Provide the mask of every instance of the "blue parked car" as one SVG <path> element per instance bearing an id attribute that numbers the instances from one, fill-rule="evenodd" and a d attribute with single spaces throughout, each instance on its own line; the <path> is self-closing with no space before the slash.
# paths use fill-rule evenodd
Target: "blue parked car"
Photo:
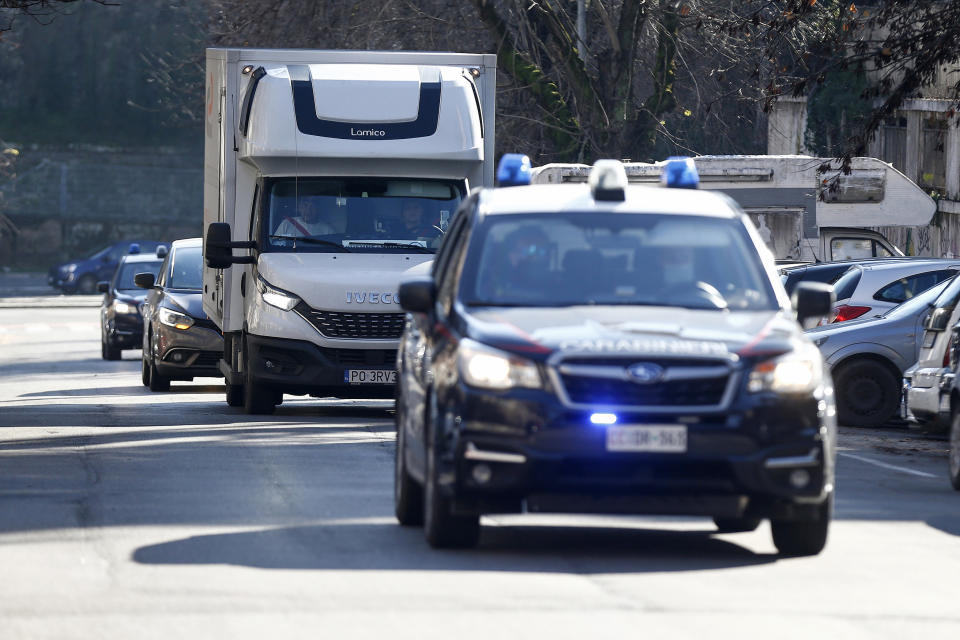
<path id="1" fill-rule="evenodd" d="M 111 280 L 122 256 L 132 252 L 154 254 L 159 245 L 169 246 L 157 241 L 128 241 L 114 243 L 102 248 L 86 258 L 74 260 L 53 266 L 48 272 L 48 284 L 67 294 L 96 294 L 98 282 Z"/>

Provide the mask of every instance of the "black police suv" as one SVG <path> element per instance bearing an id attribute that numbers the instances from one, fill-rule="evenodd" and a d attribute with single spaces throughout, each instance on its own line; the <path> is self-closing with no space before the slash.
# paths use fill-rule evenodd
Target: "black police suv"
<path id="1" fill-rule="evenodd" d="M 144 324 L 142 347 L 142 383 L 153 391 L 169 390 L 171 380 L 192 380 L 196 377 L 223 377 L 217 366 L 223 352 L 223 338 L 218 328 L 207 316 L 202 307 L 202 238 L 193 238 L 174 241 L 156 279 L 150 272 L 135 276 L 135 284 L 148 290 L 142 309 Z"/>
<path id="2" fill-rule="evenodd" d="M 135 349 L 141 347 L 143 322 L 139 306 L 146 295 L 134 282 L 135 275 L 139 273 L 150 273 L 156 275 L 163 260 L 155 254 L 129 254 L 122 257 L 110 282 L 98 282 L 98 290 L 104 294 L 100 309 L 101 329 L 101 355 L 104 360 L 120 360 L 123 349 Z"/>
<path id="3" fill-rule="evenodd" d="M 502 187 L 472 194 L 459 209 L 428 276 L 402 283 L 399 302 L 409 313 L 399 352 L 396 416 L 395 511 L 401 525 L 424 524 L 427 541 L 434 547 L 469 546 L 478 542 L 480 514 L 522 512 L 702 515 L 712 517 L 721 531 L 749 531 L 769 517 L 777 549 L 788 555 L 818 554 L 826 542 L 833 497 L 836 423 L 831 381 L 818 350 L 804 335 L 798 321 L 828 314 L 833 296 L 827 284 L 800 284 L 794 310 L 775 272 L 772 259 L 745 214 L 727 197 L 698 190 L 627 186 L 622 168 L 608 162 L 592 185 Z"/>

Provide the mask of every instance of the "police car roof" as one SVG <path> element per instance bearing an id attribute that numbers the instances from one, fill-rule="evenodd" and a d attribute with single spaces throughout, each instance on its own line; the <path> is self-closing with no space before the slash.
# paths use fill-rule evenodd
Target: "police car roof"
<path id="1" fill-rule="evenodd" d="M 123 264 L 130 263 L 155 262 L 162 261 L 162 258 L 158 258 L 155 253 L 128 254 L 122 256 L 121 261 Z"/>
<path id="2" fill-rule="evenodd" d="M 734 202 L 722 194 L 703 190 L 630 185 L 625 188 L 625 201 L 605 201 L 593 199 L 588 185 L 580 184 L 536 185 L 487 189 L 482 192 L 480 206 L 484 214 L 491 215 L 501 214 L 599 211 L 624 213 L 677 214 L 732 218 L 741 214 Z"/>

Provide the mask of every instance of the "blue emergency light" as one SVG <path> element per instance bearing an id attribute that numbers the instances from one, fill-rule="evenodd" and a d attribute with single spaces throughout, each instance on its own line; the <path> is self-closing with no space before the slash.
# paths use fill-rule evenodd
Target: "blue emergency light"
<path id="1" fill-rule="evenodd" d="M 529 185 L 531 181 L 531 165 L 530 160 L 527 155 L 523 154 L 510 153 L 503 155 L 499 163 L 497 171 L 497 179 L 499 186 L 503 187 Z"/>
<path id="2" fill-rule="evenodd" d="M 137 243 L 133 243 L 129 245 L 128 254 L 135 255 L 135 254 L 139 254 L 141 252 L 140 245 Z"/>
<path id="3" fill-rule="evenodd" d="M 693 158 L 682 156 L 672 156 L 666 160 L 661 172 L 661 183 L 670 188 L 679 188 L 696 189 L 699 185 L 699 176 Z"/>

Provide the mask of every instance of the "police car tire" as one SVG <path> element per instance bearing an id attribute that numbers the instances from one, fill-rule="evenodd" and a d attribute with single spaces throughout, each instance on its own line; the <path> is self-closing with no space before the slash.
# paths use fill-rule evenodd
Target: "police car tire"
<path id="1" fill-rule="evenodd" d="M 795 557 L 817 555 L 822 551 L 826 544 L 832 512 L 833 498 L 832 494 L 822 504 L 818 510 L 817 519 L 809 520 L 771 521 L 771 529 L 774 544 L 781 555 Z"/>
<path id="2" fill-rule="evenodd" d="M 397 431 L 395 457 L 394 490 L 394 499 L 395 515 L 400 525 L 405 526 L 422 526 L 424 519 L 424 488 L 417 483 L 407 470 L 405 461 L 406 439 L 402 423 L 405 411 L 398 394 L 396 403 L 395 418 Z"/>
<path id="3" fill-rule="evenodd" d="M 956 490 L 960 491 L 960 411 L 954 412 L 950 430 L 950 448 L 948 458 L 948 466 L 949 476 L 952 487 Z"/>
<path id="4" fill-rule="evenodd" d="M 763 519 L 754 517 L 715 517 L 713 520 L 719 532 L 724 533 L 750 532 L 755 530 L 760 524 Z"/>
<path id="5" fill-rule="evenodd" d="M 122 356 L 122 352 L 120 348 L 114 347 L 108 343 L 105 337 L 102 337 L 101 352 L 102 359 L 112 361 L 120 360 Z"/>
<path id="6" fill-rule="evenodd" d="M 426 427 L 429 434 L 426 456 L 427 460 L 425 477 L 424 498 L 424 527 L 426 540 L 432 548 L 467 548 L 475 546 L 478 542 L 480 530 L 479 515 L 454 515 L 450 498 L 443 495 L 438 486 L 438 474 L 436 462 L 436 447 L 433 441 L 436 422 L 436 411 L 428 410 L 428 419 Z M 427 407 L 432 405 L 428 400 Z"/>
<path id="7" fill-rule="evenodd" d="M 872 360 L 861 359 L 842 366 L 834 374 L 835 385 L 837 393 L 837 406 L 839 422 L 844 426 L 877 427 L 893 417 L 900 400 L 900 383 L 883 364 Z"/>

